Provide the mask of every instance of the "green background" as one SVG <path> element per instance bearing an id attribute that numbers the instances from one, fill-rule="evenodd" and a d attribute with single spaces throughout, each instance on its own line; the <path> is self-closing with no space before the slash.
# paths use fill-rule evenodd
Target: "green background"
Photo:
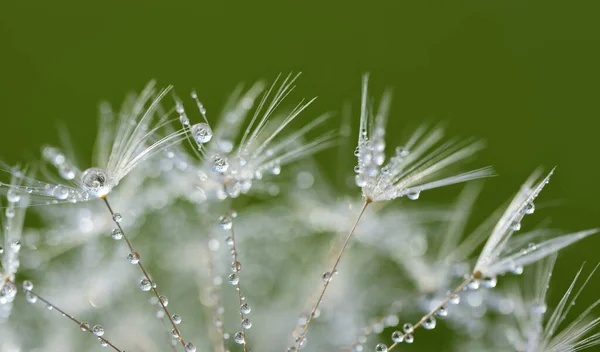
<path id="1" fill-rule="evenodd" d="M 116 104 L 132 89 L 139 90 L 152 77 L 164 85 L 173 84 L 182 95 L 194 87 L 210 112 L 217 112 L 236 83 L 274 78 L 279 72 L 303 71 L 296 96 L 320 96 L 310 113 L 339 110 L 345 101 L 358 107 L 361 73 L 371 72 L 373 94 L 377 95 L 386 87 L 394 87 L 395 97 L 387 136 L 397 145 L 421 122 L 446 121 L 450 135 L 482 137 L 489 145 L 478 161 L 479 165 L 493 164 L 501 177 L 488 181 L 474 218 L 481 219 L 510 196 L 535 168 L 558 166 L 556 175 L 542 197 L 548 205 L 540 218 L 552 219 L 552 225 L 572 231 L 599 226 L 598 150 L 600 59 L 600 3 L 596 1 L 482 1 L 292 2 L 192 2 L 186 3 L 145 1 L 99 2 L 45 2 L 22 4 L 5 1 L 0 5 L 0 159 L 11 163 L 36 158 L 43 143 L 58 144 L 57 120 L 69 127 L 78 154 L 88 160 L 95 136 L 97 102 L 104 98 Z M 583 261 L 599 262 L 600 235 L 565 251 L 558 261 L 559 278 L 570 278 Z M 579 302 L 591 303 L 600 287 L 600 277 L 596 277 Z M 318 156 L 323 166 L 333 178 L 336 172 L 327 161 L 336 155 L 332 151 Z M 451 199 L 457 190 L 440 192 L 436 199 Z M 566 283 L 557 282 L 555 293 L 561 292 Z M 340 120 L 334 120 L 330 127 L 336 127 Z"/>

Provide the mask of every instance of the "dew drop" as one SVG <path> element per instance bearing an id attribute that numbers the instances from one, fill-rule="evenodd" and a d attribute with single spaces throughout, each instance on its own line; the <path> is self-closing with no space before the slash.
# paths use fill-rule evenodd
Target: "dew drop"
<path id="1" fill-rule="evenodd" d="M 460 302 L 460 296 L 457 294 L 453 294 L 450 298 L 448 302 L 449 303 L 455 305 L 459 304 Z"/>
<path id="2" fill-rule="evenodd" d="M 32 303 L 32 304 L 37 302 L 37 296 L 35 295 L 31 292 L 26 292 L 25 296 L 28 303 Z"/>
<path id="3" fill-rule="evenodd" d="M 431 316 L 424 321 L 422 325 L 424 329 L 429 330 L 431 330 L 435 328 L 436 326 L 436 321 L 435 317 Z"/>
<path id="4" fill-rule="evenodd" d="M 112 230 L 111 237 L 115 240 L 120 240 L 122 238 L 122 234 L 121 230 L 117 228 Z"/>
<path id="5" fill-rule="evenodd" d="M 447 317 L 448 313 L 448 310 L 444 307 L 442 306 L 436 311 L 436 315 L 439 317 Z"/>
<path id="6" fill-rule="evenodd" d="M 127 260 L 132 264 L 138 264 L 140 260 L 140 254 L 137 252 L 132 252 L 127 255 Z"/>
<path id="7" fill-rule="evenodd" d="M 108 343 L 103 339 L 100 338 L 98 339 L 101 347 L 107 347 L 108 345 Z"/>
<path id="8" fill-rule="evenodd" d="M 242 314 L 249 314 L 251 312 L 251 308 L 249 304 L 247 303 L 245 303 L 241 305 L 240 310 Z"/>
<path id="9" fill-rule="evenodd" d="M 238 261 L 234 261 L 231 266 L 231 270 L 234 272 L 238 272 L 241 271 L 242 267 L 241 263 Z"/>
<path id="10" fill-rule="evenodd" d="M 162 306 L 167 307 L 169 303 L 169 301 L 167 297 L 163 295 L 161 295 L 160 298 L 160 303 L 157 302 L 157 304 L 163 303 L 162 304 Z M 155 298 L 154 296 L 153 298 Z"/>
<path id="11" fill-rule="evenodd" d="M 394 331 L 391 336 L 394 343 L 399 343 L 403 342 L 404 338 L 403 333 L 399 331 Z"/>
<path id="12" fill-rule="evenodd" d="M 104 334 L 104 330 L 103 326 L 99 325 L 95 325 L 92 329 L 92 332 L 97 336 L 103 336 Z"/>
<path id="13" fill-rule="evenodd" d="M 519 231 L 521 229 L 521 225 L 520 221 L 516 220 L 510 225 L 510 229 L 513 231 Z"/>
<path id="14" fill-rule="evenodd" d="M 185 346 L 185 348 L 186 352 L 196 352 L 196 346 L 191 343 L 187 343 Z"/>
<path id="15" fill-rule="evenodd" d="M 220 173 L 224 173 L 228 170 L 229 166 L 227 159 L 220 155 L 217 154 L 213 155 L 211 159 L 212 163 L 212 167 L 213 171 Z"/>
<path id="16" fill-rule="evenodd" d="M 141 280 L 139 286 L 142 291 L 150 291 L 152 288 L 152 283 L 147 279 L 145 278 Z"/>
<path id="17" fill-rule="evenodd" d="M 524 214 L 533 214 L 535 211 L 535 206 L 533 202 L 529 202 L 525 207 L 524 210 Z"/>
<path id="18" fill-rule="evenodd" d="M 222 228 L 226 230 L 230 230 L 232 227 L 232 218 L 228 215 L 224 215 L 219 217 L 219 224 Z"/>
<path id="19" fill-rule="evenodd" d="M 31 291 L 33 288 L 33 283 L 29 280 L 25 280 L 23 283 L 23 290 L 26 291 Z"/>
<path id="20" fill-rule="evenodd" d="M 113 218 L 114 222 L 119 223 L 122 221 L 122 215 L 119 213 L 115 213 L 113 216 Z"/>
<path id="21" fill-rule="evenodd" d="M 233 273 L 229 275 L 228 280 L 231 285 L 235 285 L 234 286 L 239 284 L 239 276 L 235 273 Z"/>
<path id="22" fill-rule="evenodd" d="M 173 314 L 171 318 L 174 324 L 176 324 L 176 325 L 181 323 L 182 319 L 178 314 Z"/>
<path id="23" fill-rule="evenodd" d="M 213 133 L 210 127 L 207 123 L 196 123 L 198 124 L 194 124 L 191 128 L 191 133 L 195 141 L 199 144 L 204 144 L 208 142 L 212 139 L 213 135 Z"/>
<path id="24" fill-rule="evenodd" d="M 244 333 L 241 331 L 239 331 L 234 334 L 234 342 L 238 344 L 244 344 L 245 340 Z"/>
<path id="25" fill-rule="evenodd" d="M 407 334 L 404 339 L 404 342 L 410 344 L 414 342 L 414 336 L 411 334 Z"/>
<path id="26" fill-rule="evenodd" d="M 388 349 L 387 345 L 383 344 L 384 343 L 380 343 L 376 345 L 375 351 L 378 352 L 387 352 L 388 350 Z"/>
<path id="27" fill-rule="evenodd" d="M 251 328 L 252 327 L 252 323 L 248 318 L 244 318 L 241 323 L 242 327 L 247 330 Z"/>
<path id="28" fill-rule="evenodd" d="M 15 209 L 11 207 L 8 208 L 6 208 L 5 212 L 5 216 L 10 219 L 15 217 Z"/>
<path id="29" fill-rule="evenodd" d="M 406 194 L 407 198 L 411 200 L 415 200 L 419 199 L 420 195 L 420 191 L 411 191 Z"/>
<path id="30" fill-rule="evenodd" d="M 412 333 L 414 329 L 413 325 L 410 323 L 406 323 L 403 325 L 403 329 L 404 333 Z"/>
<path id="31" fill-rule="evenodd" d="M 322 280 L 326 283 L 330 282 L 332 277 L 331 273 L 329 272 L 324 272 L 322 276 Z"/>
<path id="32" fill-rule="evenodd" d="M 8 190 L 7 194 L 7 198 L 8 202 L 13 203 L 18 203 L 21 198 L 20 194 L 13 188 L 12 188 Z"/>
<path id="33" fill-rule="evenodd" d="M 496 287 L 497 283 L 497 278 L 495 277 L 484 277 L 484 278 L 480 280 L 481 286 L 484 287 L 488 288 L 492 288 Z"/>
<path id="34" fill-rule="evenodd" d="M 86 170 L 82 173 L 81 180 L 81 185 L 82 189 L 92 195 L 97 197 L 101 197 L 106 195 L 110 192 L 111 188 L 109 185 L 109 179 L 108 174 L 104 170 L 97 168 L 91 168 Z"/>

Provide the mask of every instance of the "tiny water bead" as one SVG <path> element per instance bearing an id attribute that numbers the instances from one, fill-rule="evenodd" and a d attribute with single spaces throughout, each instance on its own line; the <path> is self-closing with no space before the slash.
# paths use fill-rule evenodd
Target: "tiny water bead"
<path id="1" fill-rule="evenodd" d="M 529 215 L 534 213 L 535 211 L 535 206 L 533 202 L 531 202 L 527 204 L 524 209 L 524 214 L 525 214 Z"/>
<path id="2" fill-rule="evenodd" d="M 92 329 L 93 334 L 97 336 L 101 336 L 104 335 L 104 331 L 105 333 L 103 326 L 99 325 L 95 325 Z"/>
<path id="3" fill-rule="evenodd" d="M 406 194 L 407 198 L 411 200 L 415 200 L 419 199 L 420 195 L 420 191 L 411 191 Z"/>
<path id="4" fill-rule="evenodd" d="M 119 213 L 115 213 L 113 216 L 113 221 L 117 223 L 120 223 L 122 220 L 122 215 Z"/>
<path id="5" fill-rule="evenodd" d="M 31 281 L 27 280 L 23 282 L 23 290 L 26 291 L 31 291 L 33 288 L 33 283 Z"/>
<path id="6" fill-rule="evenodd" d="M 205 123 L 196 123 L 198 124 L 194 124 L 191 128 L 191 132 L 192 136 L 197 143 L 199 144 L 203 144 L 207 143 L 212 139 L 213 133 L 209 125 Z"/>
<path id="7" fill-rule="evenodd" d="M 436 321 L 435 317 L 431 316 L 430 315 L 422 324 L 423 328 L 427 330 L 431 330 L 435 328 L 436 326 Z"/>
<path id="8" fill-rule="evenodd" d="M 160 303 L 157 302 L 157 304 L 161 305 L 159 304 L 161 303 L 164 307 L 168 306 L 169 301 L 167 297 L 162 295 L 160 296 Z M 155 298 L 154 296 L 153 298 Z"/>
<path id="9" fill-rule="evenodd" d="M 140 254 L 137 252 L 132 252 L 127 255 L 127 260 L 132 264 L 138 264 L 140 260 Z"/>
<path id="10" fill-rule="evenodd" d="M 196 352 L 196 346 L 191 343 L 187 343 L 185 346 L 185 348 L 186 352 Z"/>
<path id="11" fill-rule="evenodd" d="M 245 303 L 241 305 L 240 310 L 242 314 L 249 314 L 251 312 L 251 308 L 249 304 L 247 303 Z"/>
<path id="12" fill-rule="evenodd" d="M 511 223 L 510 228 L 513 231 L 519 231 L 521 228 L 521 224 L 519 220 L 516 220 Z"/>
<path id="13" fill-rule="evenodd" d="M 460 296 L 457 294 L 451 294 L 450 298 L 448 302 L 449 303 L 455 305 L 456 305 L 460 303 Z"/>
<path id="14" fill-rule="evenodd" d="M 14 218 L 15 214 L 15 209 L 11 207 L 7 208 L 6 208 L 5 212 L 5 216 L 10 219 L 10 218 Z"/>
<path id="15" fill-rule="evenodd" d="M 245 337 L 243 332 L 241 331 L 239 331 L 234 334 L 234 342 L 238 344 L 244 344 L 245 342 Z"/>
<path id="16" fill-rule="evenodd" d="M 413 325 L 410 323 L 406 323 L 403 325 L 403 329 L 404 333 L 411 333 L 414 329 Z"/>
<path id="17" fill-rule="evenodd" d="M 106 347 L 108 346 L 108 342 L 106 340 L 99 338 L 98 339 L 101 347 Z"/>
<path id="18" fill-rule="evenodd" d="M 117 228 L 112 230 L 111 237 L 115 240 L 120 240 L 122 237 L 122 233 L 120 229 Z"/>
<path id="19" fill-rule="evenodd" d="M 410 344 L 414 342 L 414 335 L 410 334 L 407 334 L 404 338 L 404 342 L 408 344 Z"/>
<path id="20" fill-rule="evenodd" d="M 214 155 L 213 155 L 211 159 L 212 163 L 212 170 L 218 173 L 224 173 L 228 170 L 229 166 L 227 159 L 223 156 L 216 154 Z"/>
<path id="21" fill-rule="evenodd" d="M 492 288 L 496 287 L 497 283 L 497 279 L 494 275 L 494 277 L 485 277 L 480 280 L 480 283 L 482 287 L 488 288 Z"/>
<path id="22" fill-rule="evenodd" d="M 86 170 L 82 173 L 81 180 L 81 185 L 82 189 L 86 191 L 90 194 L 96 197 L 101 197 L 106 195 L 110 192 L 111 188 L 109 185 L 109 178 L 107 173 L 103 169 L 97 168 L 91 168 Z"/>
<path id="23" fill-rule="evenodd" d="M 448 316 L 448 310 L 446 308 L 442 306 L 437 310 L 435 314 L 439 317 L 443 317 L 441 318 Z"/>
<path id="24" fill-rule="evenodd" d="M 9 203 L 18 203 L 21 198 L 20 194 L 18 193 L 16 189 L 12 188 L 10 189 L 9 189 L 6 196 Z"/>
<path id="25" fill-rule="evenodd" d="M 242 268 L 242 266 L 240 262 L 238 261 L 236 261 L 232 263 L 231 270 L 234 272 L 239 272 Z"/>
<path id="26" fill-rule="evenodd" d="M 21 242 L 17 240 L 16 240 L 12 242 L 11 241 L 10 246 L 11 250 L 16 253 L 17 252 L 19 252 L 21 248 Z"/>
<path id="27" fill-rule="evenodd" d="M 170 330 L 170 334 L 172 338 L 176 339 L 179 338 L 179 334 L 177 330 L 174 328 Z"/>
<path id="28" fill-rule="evenodd" d="M 38 297 L 31 292 L 26 292 L 25 296 L 28 303 L 32 303 L 32 304 L 37 302 Z"/>
<path id="29" fill-rule="evenodd" d="M 388 349 L 387 345 L 383 344 L 384 343 L 380 343 L 376 345 L 375 351 L 378 352 L 387 352 L 388 350 Z"/>
<path id="30" fill-rule="evenodd" d="M 327 282 L 331 281 L 332 276 L 330 272 L 326 272 L 322 275 L 322 279 L 325 283 L 329 283 Z"/>
<path id="31" fill-rule="evenodd" d="M 152 288 L 152 283 L 147 279 L 145 278 L 141 280 L 139 286 L 142 291 L 150 291 Z"/>
<path id="32" fill-rule="evenodd" d="M 228 215 L 224 215 L 219 217 L 219 224 L 222 228 L 226 230 L 230 230 L 231 229 L 233 224 L 232 221 L 232 217 Z"/>
<path id="33" fill-rule="evenodd" d="M 177 314 L 173 314 L 171 318 L 174 324 L 180 324 L 182 320 L 181 316 L 180 316 Z"/>
<path id="34" fill-rule="evenodd" d="M 399 331 L 394 331 L 391 336 L 393 342 L 395 343 L 399 343 L 403 342 L 404 338 L 403 333 Z"/>
<path id="35" fill-rule="evenodd" d="M 239 276 L 235 273 L 231 273 L 228 278 L 228 282 L 233 285 L 238 285 L 239 283 Z"/>
<path id="36" fill-rule="evenodd" d="M 248 318 L 244 318 L 241 323 L 242 327 L 247 330 L 251 328 L 252 327 L 252 323 Z"/>

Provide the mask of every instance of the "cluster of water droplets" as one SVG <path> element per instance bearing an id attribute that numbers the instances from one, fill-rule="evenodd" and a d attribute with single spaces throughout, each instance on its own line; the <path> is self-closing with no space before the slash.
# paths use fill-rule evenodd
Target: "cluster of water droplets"
<path id="1" fill-rule="evenodd" d="M 365 128 L 361 132 L 361 137 L 359 144 L 355 150 L 354 155 L 357 156 L 358 162 L 354 170 L 356 172 L 355 181 L 356 185 L 362 188 L 365 196 L 372 199 L 376 198 L 391 199 L 404 195 L 394 185 L 398 171 L 402 166 L 403 161 L 410 153 L 409 149 L 402 147 L 397 147 L 394 154 L 384 166 L 385 158 L 385 153 L 384 128 L 380 126 L 375 128 L 372 139 L 370 141 Z M 414 200 L 419 199 L 419 191 L 413 191 L 406 194 L 409 199 Z"/>
<path id="2" fill-rule="evenodd" d="M 240 278 L 239 274 L 242 269 L 242 264 L 238 260 L 234 237 L 229 235 L 225 238 L 225 242 L 229 249 L 232 260 L 230 268 L 232 273 L 228 276 L 227 280 L 235 289 L 238 293 L 241 304 L 239 310 L 242 330 L 236 332 L 233 336 L 234 342 L 241 345 L 246 343 L 246 331 L 252 327 L 252 323 L 250 319 L 245 316 L 251 312 L 251 308 L 250 304 L 246 302 L 246 297 L 240 293 Z M 229 234 L 233 227 L 233 219 L 237 216 L 237 212 L 231 211 L 230 213 L 219 217 L 219 226 Z M 223 324 L 220 320 L 218 328 Z M 226 339 L 228 336 L 223 335 Z"/>
<path id="3" fill-rule="evenodd" d="M 383 333 L 384 329 L 397 326 L 399 323 L 399 319 L 397 314 L 391 314 L 384 317 L 377 319 L 369 325 L 363 328 L 361 334 L 357 338 L 355 342 L 350 346 L 349 350 L 353 352 L 364 352 L 364 346 L 367 342 L 370 335 L 374 334 L 378 334 Z"/>

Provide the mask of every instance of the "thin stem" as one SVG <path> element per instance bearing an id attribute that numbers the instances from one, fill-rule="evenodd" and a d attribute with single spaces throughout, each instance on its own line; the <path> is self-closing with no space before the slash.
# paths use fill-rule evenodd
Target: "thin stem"
<path id="1" fill-rule="evenodd" d="M 212 305 L 211 307 L 213 321 L 218 320 L 222 322 L 224 321 L 223 315 L 220 311 L 220 307 L 222 306 L 220 286 L 213 283 L 213 286 L 208 286 L 208 295 Z M 212 339 L 215 347 L 215 351 L 221 352 L 225 352 L 225 341 L 223 337 L 223 330 L 222 325 L 213 324 L 214 326 Z M 216 277 L 215 260 L 214 256 L 210 248 L 206 248 L 207 256 L 207 267 L 211 281 Z M 198 285 L 201 286 L 200 282 Z"/>
<path id="2" fill-rule="evenodd" d="M 336 260 L 332 268 L 329 272 L 329 278 L 325 282 L 324 286 L 320 294 L 318 299 L 313 307 L 304 327 L 298 338 L 297 347 L 299 348 L 303 341 L 310 324 L 315 316 L 318 309 L 322 301 L 326 291 L 330 283 L 340 261 L 355 231 L 357 227 L 359 222 L 363 215 L 367 207 L 372 201 L 367 198 L 362 206 L 358 216 L 353 225 L 340 251 L 337 256 Z"/>
<path id="3" fill-rule="evenodd" d="M 171 315 L 162 300 L 159 293 L 156 288 L 154 282 L 150 278 L 147 272 L 143 266 L 141 260 L 137 262 L 137 264 L 146 279 L 151 285 L 151 289 L 154 293 L 157 298 L 160 305 L 164 311 L 177 335 L 177 337 L 182 346 L 185 348 L 185 343 L 183 338 L 179 330 L 173 320 Z M 137 252 L 135 251 L 131 242 L 123 230 L 119 222 L 114 219 L 115 214 L 109 203 L 106 196 L 102 198 L 109 211 L 114 222 L 120 231 L 129 248 L 131 253 Z"/>
<path id="4" fill-rule="evenodd" d="M 32 291 L 27 291 L 27 292 L 46 304 L 48 306 L 62 314 L 65 317 L 69 319 L 78 325 L 82 330 L 90 333 L 109 346 L 114 350 L 118 352 L 123 352 L 118 348 L 111 342 L 104 337 L 95 335 L 92 330 L 87 327 L 85 327 L 84 323 L 80 321 L 74 317 L 58 307 L 47 300 L 38 294 Z"/>
<path id="5" fill-rule="evenodd" d="M 419 327 L 428 319 L 432 316 L 441 308 L 449 302 L 454 296 L 458 294 L 465 289 L 465 287 L 475 280 L 474 276 L 472 274 L 467 278 L 453 291 L 440 303 L 428 313 L 421 318 L 413 327 L 411 331 L 404 333 L 402 337 L 403 341 L 409 334 L 411 334 Z M 395 347 L 400 343 L 396 342 L 389 346 L 388 351 L 392 350 Z"/>
<path id="6" fill-rule="evenodd" d="M 245 317 L 241 307 L 243 304 L 241 289 L 241 281 L 239 276 L 238 263 L 238 255 L 236 247 L 236 241 L 234 228 L 232 219 L 231 231 L 231 235 L 232 243 L 231 248 L 232 252 L 234 273 L 238 275 L 238 282 L 236 286 L 237 295 L 238 299 L 240 316 L 241 332 L 243 336 L 243 344 L 244 352 L 247 352 L 246 332 L 243 325 L 243 321 Z M 232 205 L 233 201 L 230 198 L 229 205 L 228 216 L 232 218 L 232 212 L 233 214 Z"/>

